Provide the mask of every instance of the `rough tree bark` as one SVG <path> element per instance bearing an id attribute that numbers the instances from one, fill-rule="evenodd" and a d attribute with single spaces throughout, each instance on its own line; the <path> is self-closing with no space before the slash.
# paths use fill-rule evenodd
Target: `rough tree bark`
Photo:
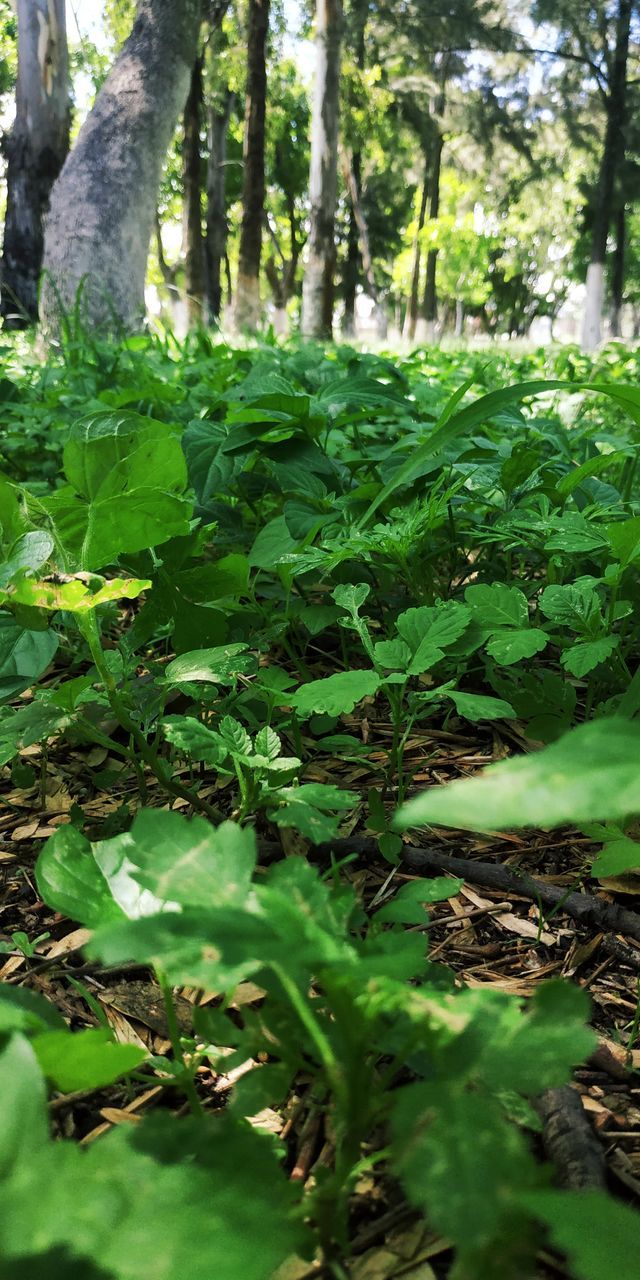
<path id="1" fill-rule="evenodd" d="M 62 167 L 68 151 L 70 114 L 65 0 L 17 0 L 18 40 L 18 68 L 15 123 L 4 145 L 7 162 L 7 203 L 4 234 L 1 311 L 8 327 L 21 328 L 37 320 L 38 288 L 43 256 L 43 219 L 48 206 L 51 189 Z"/>
<path id="2" fill-rule="evenodd" d="M 437 316 L 437 291 L 436 286 L 438 249 L 429 249 L 427 256 L 425 287 L 422 306 L 416 328 L 416 336 L 419 342 L 434 342 L 435 328 Z M 437 219 L 439 212 L 441 164 L 444 141 L 442 134 L 438 133 L 434 146 L 430 184 L 430 192 L 429 213 L 430 219 Z"/>
<path id="3" fill-rule="evenodd" d="M 421 253 L 421 233 L 424 227 L 429 189 L 429 158 L 425 151 L 424 173 L 417 227 L 414 243 L 414 252 L 410 290 L 403 330 L 403 337 L 412 342 L 415 338 L 419 307 L 419 292 L 422 254 Z"/>
<path id="4" fill-rule="evenodd" d="M 347 251 L 343 277 L 344 295 L 344 310 L 342 320 L 342 331 L 345 337 L 353 337 L 355 333 L 355 309 L 357 289 L 360 273 L 360 261 L 359 234 L 353 204 L 349 212 L 349 222 L 347 238 Z M 357 151 L 353 154 L 352 167 L 356 187 L 359 189 L 361 178 L 361 153 Z"/>
<path id="5" fill-rule="evenodd" d="M 331 337 L 333 313 L 333 283 L 335 264 L 335 241 L 334 232 L 337 189 L 337 166 L 339 106 L 340 52 L 343 17 L 341 0 L 316 0 L 316 67 L 312 110 L 309 196 L 311 205 L 307 263 L 303 283 L 301 328 L 304 337 Z"/>
<path id="6" fill-rule="evenodd" d="M 201 14 L 201 0 L 139 0 L 134 27 L 106 80 L 53 189 L 45 226 L 44 277 L 41 299 L 41 316 L 46 333 L 57 334 L 64 311 L 73 308 L 82 289 L 80 313 L 85 323 L 111 330 L 130 330 L 140 325 L 144 316 L 144 290 L 146 263 L 162 166 L 180 110 L 184 106 L 197 47 Z"/>
<path id="7" fill-rule="evenodd" d="M 618 0 L 615 46 L 608 88 L 605 134 L 597 190 L 590 262 L 587 273 L 585 306 L 582 334 L 582 345 L 585 352 L 595 349 L 601 340 L 605 269 L 608 236 L 612 218 L 616 178 L 625 155 L 627 114 L 627 68 L 633 0 Z"/>
<path id="8" fill-rule="evenodd" d="M 189 91 L 184 109 L 183 122 L 184 127 L 182 161 L 183 197 L 183 245 L 185 268 L 185 286 L 188 326 L 193 327 L 203 322 L 205 282 L 205 259 L 203 229 L 202 184 L 202 171 L 203 165 L 200 140 L 200 135 L 204 109 L 203 56 L 199 55 L 193 64 Z"/>
<path id="9" fill-rule="evenodd" d="M 227 88 L 223 95 L 214 102 L 209 110 L 208 133 L 208 157 L 206 187 L 207 200 L 205 250 L 206 264 L 207 313 L 208 322 L 218 322 L 222 311 L 222 268 L 225 258 L 228 227 L 226 212 L 226 156 L 229 125 L 235 94 Z"/>
<path id="10" fill-rule="evenodd" d="M 241 226 L 234 320 L 237 328 L 255 330 L 260 323 L 260 270 L 265 191 L 265 124 L 267 80 L 266 73 L 266 42 L 268 33 L 270 0 L 249 0 L 249 16 L 247 62 L 247 83 L 243 153 L 244 166 L 242 203 L 243 209 Z"/>

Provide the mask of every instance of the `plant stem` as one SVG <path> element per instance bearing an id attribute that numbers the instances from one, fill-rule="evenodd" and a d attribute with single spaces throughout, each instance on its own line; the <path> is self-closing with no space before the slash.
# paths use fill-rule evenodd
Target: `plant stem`
<path id="1" fill-rule="evenodd" d="M 183 1069 L 183 1078 L 181 1082 L 191 1110 L 194 1116 L 199 1117 L 203 1116 L 203 1108 L 196 1090 L 191 1070 L 186 1061 L 182 1050 L 180 1033 L 174 1006 L 171 986 L 162 972 L 157 968 L 156 976 L 162 992 L 169 1033 L 175 1060 L 181 1064 Z"/>

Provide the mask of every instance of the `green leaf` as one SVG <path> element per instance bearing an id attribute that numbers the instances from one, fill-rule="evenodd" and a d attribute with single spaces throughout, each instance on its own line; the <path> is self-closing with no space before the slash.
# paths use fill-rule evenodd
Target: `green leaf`
<path id="1" fill-rule="evenodd" d="M 103 874 L 95 861 L 89 841 L 71 824 L 60 827 L 46 842 L 36 864 L 36 880 L 39 893 L 47 905 L 92 929 L 105 921 L 121 919 L 124 914 L 114 899 Z"/>
<path id="2" fill-rule="evenodd" d="M 281 558 L 294 550 L 299 545 L 291 536 L 284 516 L 279 516 L 267 523 L 258 533 L 250 550 L 248 559 L 251 567 L 267 570 L 274 570 Z"/>
<path id="3" fill-rule="evenodd" d="M 221 740 L 220 735 L 203 724 L 193 716 L 168 716 L 163 719 L 162 726 L 163 734 L 176 750 L 196 762 L 203 762 L 214 768 L 220 768 L 228 757 L 228 748 Z"/>
<path id="4" fill-rule="evenodd" d="M 28 1165 L 48 1136 L 48 1127 L 44 1083 L 32 1047 L 22 1034 L 13 1034 L 0 1049 L 0 1183 L 13 1172 L 19 1175 Z M 3 1215 L 8 1211 L 4 1204 Z"/>
<path id="5" fill-rule="evenodd" d="M 66 1025 L 56 1007 L 42 996 L 26 987 L 1 983 L 0 988 L 0 1033 L 4 1034 L 8 1031 L 20 1031 L 27 1035 L 48 1029 L 57 1030 L 64 1030 Z"/>
<path id="6" fill-rule="evenodd" d="M 410 1201 L 427 1215 L 432 1226 L 453 1241 L 460 1258 L 467 1258 L 499 1240 L 510 1219 L 518 1214 L 517 1197 L 536 1186 L 541 1177 L 521 1133 L 503 1118 L 499 1109 L 489 1098 L 417 1085 L 398 1091 L 393 1117 L 395 1166 Z M 479 1267 L 466 1273 L 480 1276 L 484 1271 Z M 510 1274 L 521 1274 L 517 1267 Z"/>
<path id="7" fill-rule="evenodd" d="M 132 1044 L 115 1043 L 109 1028 L 95 1028 L 72 1033 L 67 1030 L 49 1031 L 35 1037 L 32 1046 L 41 1070 L 56 1088 L 64 1092 L 103 1088 L 130 1072 L 144 1061 L 148 1054 L 144 1049 Z"/>
<path id="8" fill-rule="evenodd" d="M 25 630 L 10 614 L 0 613 L 0 702 L 7 702 L 27 688 L 41 676 L 49 665 L 56 652 L 58 645 L 58 637 L 51 631 L 37 631 Z"/>
<path id="9" fill-rule="evenodd" d="M 421 649 L 425 645 L 430 648 L 444 649 L 453 644 L 464 632 L 468 626 L 471 618 L 469 609 L 455 600 L 434 607 L 422 606 L 408 609 L 397 617 L 396 626 L 398 633 L 406 643 L 417 660 Z"/>
<path id="10" fill-rule="evenodd" d="M 463 886 L 464 880 L 446 877 L 435 877 L 429 880 L 414 881 L 402 885 L 392 899 L 375 912 L 374 918 L 376 922 L 390 923 L 394 922 L 425 925 L 427 917 L 423 908 L 425 904 L 446 900 L 457 895 Z"/>
<path id="11" fill-rule="evenodd" d="M 620 641 L 618 635 L 607 635 L 592 641 L 581 642 L 564 651 L 561 657 L 561 663 L 571 674 L 581 679 L 601 663 L 607 660 L 619 645 Z"/>
<path id="12" fill-rule="evenodd" d="M 590 587 L 578 584 L 548 585 L 542 593 L 539 603 L 541 611 L 554 622 L 570 626 L 575 630 L 581 631 L 593 616 L 600 613 L 600 604 L 596 592 Z"/>
<path id="13" fill-rule="evenodd" d="M 116 413 L 104 412 L 93 415 L 72 426 L 63 454 L 64 471 L 68 481 L 79 495 L 91 502 L 103 496 L 119 495 L 129 489 L 151 484 L 160 488 L 177 489 L 186 487 L 186 465 L 180 444 L 179 433 L 177 427 L 128 411 Z"/>
<path id="14" fill-rule="evenodd" d="M 45 564 L 52 554 L 54 547 L 54 541 L 50 534 L 43 530 L 31 530 L 21 535 L 10 549 L 8 560 L 0 566 L 0 586 L 4 587 L 10 582 L 13 576 L 21 570 L 29 570 L 36 572 Z"/>
<path id="15" fill-rule="evenodd" d="M 450 688 L 445 695 L 454 702 L 458 714 L 473 722 L 506 718 L 515 718 L 516 713 L 510 703 L 502 699 L 485 695 L 471 694 Z"/>
<path id="16" fill-rule="evenodd" d="M 568 1256 L 571 1270 L 580 1280 L 631 1280 L 636 1280 L 640 1253 L 640 1213 L 599 1191 L 575 1191 L 567 1192 L 543 1190 L 526 1193 L 520 1200 L 527 1209 L 548 1226 L 554 1246 Z"/>
<path id="17" fill-rule="evenodd" d="M 131 864 L 136 868 L 135 879 L 162 901 L 198 906 L 218 905 L 224 903 L 243 904 L 248 897 L 257 856 L 255 834 L 250 828 L 243 829 L 226 820 L 217 829 L 200 817 L 189 820 L 176 813 L 144 808 L 136 817 L 130 831 L 117 839 L 121 841 Z"/>
<path id="18" fill-rule="evenodd" d="M 84 613 L 92 611 L 102 604 L 121 599 L 135 599 L 152 586 L 151 580 L 125 579 L 113 579 L 108 581 L 95 575 L 79 574 L 62 582 L 24 578 L 4 590 L 0 590 L 0 603 L 18 604 L 53 611 L 63 610 L 72 613 Z"/>
<path id="19" fill-rule="evenodd" d="M 640 516 L 635 516 L 630 519 L 620 522 L 613 523 L 606 526 L 606 534 L 614 555 L 624 567 L 636 560 L 640 554 Z"/>
<path id="20" fill-rule="evenodd" d="M 380 678 L 374 671 L 366 670 L 340 672 L 328 677 L 309 682 L 298 689 L 290 698 L 291 703 L 301 718 L 308 718 L 312 715 L 322 713 L 334 716 L 350 713 L 364 697 L 373 695 L 379 687 Z"/>
<path id="21" fill-rule="evenodd" d="M 354 617 L 356 617 L 362 605 L 368 597 L 371 589 L 369 585 L 365 583 L 360 583 L 356 585 L 350 584 L 340 585 L 333 590 L 332 596 L 337 606 L 343 608 Z"/>
<path id="22" fill-rule="evenodd" d="M 499 665 L 508 666 L 533 656 L 545 648 L 548 642 L 548 637 L 543 630 L 536 628 L 527 628 L 502 631 L 492 637 L 486 644 L 487 651 Z"/>
<path id="23" fill-rule="evenodd" d="M 467 587 L 464 599 L 472 610 L 474 618 L 483 627 L 491 630 L 507 627 L 522 628 L 527 626 L 529 620 L 527 599 L 523 592 L 517 587 L 499 583 L 477 584 Z"/>
<path id="24" fill-rule="evenodd" d="M 69 1254 L 69 1269 L 55 1274 L 57 1280 L 78 1275 L 84 1279 L 83 1260 L 96 1260 L 98 1276 L 129 1280 L 152 1274 L 155 1280 L 211 1280 L 212 1275 L 231 1280 L 267 1280 L 288 1255 L 305 1248 L 305 1234 L 292 1215 L 298 1191 L 284 1176 L 271 1140 L 227 1116 L 195 1121 L 155 1115 L 134 1129 L 125 1125 L 83 1150 L 69 1143 L 42 1143 L 25 1170 L 3 1186 L 3 1219 L 0 1225 L 0 1249 L 3 1259 L 26 1259 L 24 1275 L 43 1275 L 38 1260 L 29 1272 L 26 1268 L 35 1256 L 48 1260 L 48 1251 L 67 1247 Z"/>
<path id="25" fill-rule="evenodd" d="M 236 643 L 208 649 L 197 650 L 182 654 L 167 665 L 165 669 L 165 683 L 172 686 L 193 682 L 201 682 L 219 684 L 232 684 L 237 674 L 251 670 L 256 661 L 249 652 L 246 644 Z"/>
<path id="26" fill-rule="evenodd" d="M 619 818 L 640 811 L 640 770 L 637 765 L 640 748 L 640 724 L 619 719 L 606 719 L 580 726 L 539 752 L 491 766 L 475 778 L 459 780 L 443 787 L 432 787 L 402 806 L 393 823 L 399 829 L 431 823 L 473 830 L 504 830 L 526 826 L 551 828 L 558 825 Z"/>
<path id="27" fill-rule="evenodd" d="M 257 734 L 255 738 L 255 750 L 257 754 L 262 756 L 272 762 L 277 760 L 282 748 L 281 740 L 277 733 L 269 726 L 264 726 Z"/>

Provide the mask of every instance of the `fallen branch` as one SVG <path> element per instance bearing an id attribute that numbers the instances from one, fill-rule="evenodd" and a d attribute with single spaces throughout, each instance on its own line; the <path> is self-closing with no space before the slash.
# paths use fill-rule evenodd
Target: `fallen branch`
<path id="1" fill-rule="evenodd" d="M 533 1103 L 543 1125 L 543 1143 L 546 1155 L 555 1167 L 559 1186 L 569 1190 L 604 1189 L 606 1182 L 606 1168 L 602 1149 L 592 1129 L 578 1094 L 569 1085 L 545 1090 Z"/>

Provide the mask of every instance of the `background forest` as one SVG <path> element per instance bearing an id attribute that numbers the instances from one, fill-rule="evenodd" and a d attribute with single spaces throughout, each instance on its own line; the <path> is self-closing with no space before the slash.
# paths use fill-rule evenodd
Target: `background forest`
<path id="1" fill-rule="evenodd" d="M 315 6 L 294 0 L 213 0 L 205 9 L 184 109 L 171 138 L 159 191 L 143 193 L 155 206 L 147 295 L 149 308 L 180 329 L 203 322 L 248 329 L 270 325 L 280 334 L 303 324 L 307 334 L 360 332 L 370 338 L 392 332 L 411 342 L 453 334 L 581 338 L 590 349 L 602 335 L 635 334 L 640 322 L 640 268 L 638 264 L 638 12 L 632 0 L 609 3 L 485 0 L 326 1 Z M 17 5 L 33 55 L 23 69 L 16 124 L 5 136 L 7 199 L 2 308 L 10 324 L 33 315 L 42 248 L 34 243 L 29 278 L 22 279 L 26 225 L 35 239 L 48 188 L 134 22 L 134 0 L 86 1 L 70 11 L 65 33 L 64 4 L 56 4 L 56 33 L 48 48 L 25 13 L 48 6 Z M 1 86 L 4 121 L 11 119 L 15 89 L 17 18 L 8 0 L 2 0 Z M 313 73 L 318 86 L 314 147 L 321 148 L 322 110 L 330 106 L 328 168 L 311 170 Z M 318 257 L 328 296 L 304 312 L 302 281 Z M 41 81 L 38 56 L 54 67 L 48 120 L 32 109 Z M 160 94 L 154 108 L 156 119 L 172 105 Z M 24 176 L 29 164 L 40 173 L 36 182 Z M 46 150 L 54 163 L 40 163 Z"/>

